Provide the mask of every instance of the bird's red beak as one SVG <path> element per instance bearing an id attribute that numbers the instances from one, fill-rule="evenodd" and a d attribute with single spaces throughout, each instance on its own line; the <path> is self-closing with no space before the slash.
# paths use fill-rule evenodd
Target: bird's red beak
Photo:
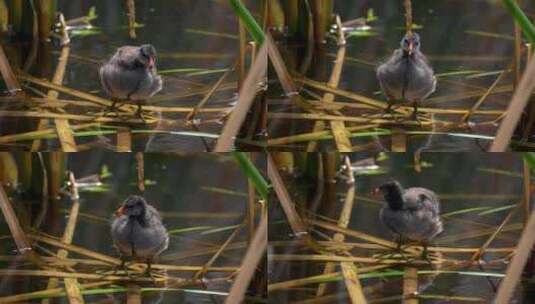
<path id="1" fill-rule="evenodd" d="M 123 205 L 117 209 L 114 214 L 115 214 L 116 217 L 120 217 L 120 216 L 124 215 L 124 205 Z"/>
<path id="2" fill-rule="evenodd" d="M 412 55 L 414 47 L 414 43 L 412 41 L 410 42 L 409 43 L 408 49 L 409 47 L 408 54 L 411 55 Z"/>
<path id="3" fill-rule="evenodd" d="M 376 188 L 372 190 L 372 195 L 375 196 L 379 195 L 380 193 L 380 188 Z"/>

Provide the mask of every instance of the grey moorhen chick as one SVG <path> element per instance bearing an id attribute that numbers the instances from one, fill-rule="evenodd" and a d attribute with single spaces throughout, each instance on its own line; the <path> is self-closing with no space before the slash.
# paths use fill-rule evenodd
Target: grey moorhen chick
<path id="1" fill-rule="evenodd" d="M 114 244 L 120 252 L 123 269 L 125 262 L 125 257 L 130 257 L 136 261 L 143 261 L 147 263 L 147 268 L 146 273 L 150 275 L 152 260 L 168 247 L 169 237 L 166 229 L 162 223 L 161 218 L 157 210 L 146 201 L 143 197 L 135 195 L 131 195 L 123 202 L 121 206 L 115 213 L 111 226 L 111 233 Z"/>
<path id="2" fill-rule="evenodd" d="M 413 104 L 414 111 L 412 115 L 412 119 L 417 119 L 417 111 L 418 103 L 426 98 L 436 90 L 436 80 L 434 73 L 425 56 L 420 50 L 420 36 L 416 33 L 407 33 L 401 41 L 401 48 L 395 50 L 392 56 L 385 62 L 378 67 L 376 74 L 382 90 L 387 98 L 388 104 L 387 112 L 390 112 L 392 104 L 407 101 Z"/>
<path id="3" fill-rule="evenodd" d="M 443 231 L 443 225 L 440 216 L 440 210 L 439 201 L 434 192 L 425 188 L 415 187 L 404 189 L 398 181 L 388 181 L 380 186 L 376 191 L 381 191 L 387 203 L 380 211 L 380 220 L 391 231 L 398 236 L 398 248 L 400 248 L 404 239 L 421 242 L 424 247 L 422 257 L 427 258 L 427 245 L 431 240 Z"/>
<path id="4" fill-rule="evenodd" d="M 136 102 L 138 106 L 137 115 L 141 118 L 142 105 L 146 100 L 154 95 L 162 89 L 162 78 L 157 74 L 156 65 L 156 50 L 151 44 L 146 44 L 141 46 L 125 46 L 118 48 L 112 58 L 101 67 L 99 73 L 101 84 L 105 92 L 111 97 L 113 102 L 108 112 L 114 110 L 118 100 L 127 100 Z"/>

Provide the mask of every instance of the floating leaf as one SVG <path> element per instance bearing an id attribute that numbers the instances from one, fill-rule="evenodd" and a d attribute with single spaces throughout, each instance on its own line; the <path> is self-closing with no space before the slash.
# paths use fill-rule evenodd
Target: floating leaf
<path id="1" fill-rule="evenodd" d="M 348 33 L 347 38 L 354 37 L 370 37 L 377 36 L 378 34 L 378 33 L 372 30 L 370 29 L 372 28 L 366 28 L 362 29 L 357 29 L 346 32 Z"/>
<path id="2" fill-rule="evenodd" d="M 372 22 L 378 20 L 378 18 L 375 14 L 373 8 L 370 8 L 369 10 L 368 8 L 366 20 L 368 22 Z"/>
<path id="3" fill-rule="evenodd" d="M 104 179 L 112 176 L 112 174 L 107 165 L 103 165 L 101 169 L 100 176 L 101 179 Z"/>

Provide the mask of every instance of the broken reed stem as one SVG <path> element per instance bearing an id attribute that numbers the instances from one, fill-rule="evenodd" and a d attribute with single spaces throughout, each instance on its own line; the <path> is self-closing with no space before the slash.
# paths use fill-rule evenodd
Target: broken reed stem
<path id="1" fill-rule="evenodd" d="M 203 267 L 195 274 L 193 279 L 196 280 L 202 280 L 204 275 L 217 259 L 223 252 L 232 241 L 238 234 L 241 230 L 244 224 L 240 224 L 227 239 L 219 248 L 217 251 Z"/>
<path id="2" fill-rule="evenodd" d="M 532 232 L 535 231 L 535 212 L 532 212 L 528 221 L 528 222 L 523 231 L 517 246 L 517 249 L 513 258 L 509 264 L 504 278 L 501 282 L 498 291 L 494 300 L 494 303 L 510 303 L 510 300 L 515 290 L 517 284 L 521 277 L 524 266 L 535 243 L 535 234 Z"/>
<path id="3" fill-rule="evenodd" d="M 406 32 L 409 36 L 409 38 L 412 34 L 412 26 L 413 22 L 412 17 L 412 7 L 411 0 L 404 0 L 405 15 L 406 27 Z"/>
<path id="4" fill-rule="evenodd" d="M 144 181 L 145 180 L 144 173 L 144 156 L 143 152 L 136 152 L 136 158 L 137 178 L 137 185 L 139 192 L 143 194 L 145 190 L 145 186 Z"/>
<path id="5" fill-rule="evenodd" d="M 126 285 L 127 289 L 126 296 L 126 303 L 129 304 L 142 304 L 142 295 L 140 286 L 135 284 L 130 283 Z"/>
<path id="6" fill-rule="evenodd" d="M 44 219 L 48 211 L 50 198 L 49 193 L 49 177 L 47 167 L 44 160 L 42 152 L 37 152 L 36 154 L 39 160 L 39 164 L 41 168 L 42 173 L 41 202 L 40 210 L 35 219 L 33 223 L 33 227 L 35 230 L 39 230 Z M 31 155 L 29 162 L 31 162 Z"/>
<path id="7" fill-rule="evenodd" d="M 192 109 L 190 113 L 187 114 L 187 118 L 186 119 L 191 122 L 190 123 L 194 124 L 194 121 L 193 121 L 195 117 L 202 108 L 213 95 L 221 85 L 231 72 L 233 72 L 236 66 L 232 67 L 234 68 L 229 68 L 216 82 L 210 89 L 199 103 Z"/>
<path id="8" fill-rule="evenodd" d="M 318 245 L 328 248 L 333 248 L 337 250 L 349 250 L 356 249 L 381 250 L 386 247 L 376 244 L 360 242 L 358 243 L 352 242 L 346 242 L 342 243 L 333 241 L 318 241 Z M 480 248 L 470 247 L 462 247 L 458 248 L 454 247 L 435 247 L 431 246 L 427 248 L 429 252 L 451 253 L 460 254 L 471 254 L 480 250 Z M 293 241 L 274 241 L 270 242 L 270 246 L 281 247 L 301 246 L 305 243 L 301 240 L 297 240 Z M 486 252 L 498 253 L 507 254 L 513 253 L 516 247 L 502 247 L 500 248 L 488 248 Z"/>
<path id="9" fill-rule="evenodd" d="M 35 137 L 44 136 L 52 134 L 56 132 L 56 128 L 50 128 L 45 130 L 33 131 L 27 132 L 10 135 L 0 136 L 0 144 L 10 143 L 30 139 Z M 73 126 L 72 130 L 80 130 L 88 128 L 95 127 L 101 125 L 98 123 L 90 123 L 88 124 L 82 124 Z"/>
<path id="10" fill-rule="evenodd" d="M 268 286 L 268 292 L 283 290 L 292 288 L 299 287 L 311 284 L 317 284 L 321 282 L 334 280 L 340 278 L 343 274 L 340 272 L 331 272 L 333 273 L 317 275 L 309 276 L 304 278 L 294 279 L 286 281 L 273 283 L 272 281 Z M 390 265 L 373 265 L 375 266 L 360 267 L 360 273 L 366 273 L 383 269 L 391 267 Z M 319 296 L 315 298 L 320 298 Z"/>
<path id="11" fill-rule="evenodd" d="M 0 297 L 0 303 L 6 303 L 27 301 L 38 298 L 60 293 L 66 290 L 63 288 L 56 288 L 52 289 L 47 289 L 26 293 L 4 297 Z M 98 282 L 96 283 L 80 284 L 79 288 L 85 290 L 93 288 L 104 286 L 110 284 L 110 282 Z"/>
<path id="12" fill-rule="evenodd" d="M 122 263 L 119 259 L 84 248 L 75 245 L 67 244 L 53 238 L 47 236 L 30 234 L 29 238 L 55 247 L 62 248 L 80 255 L 89 257 L 99 262 L 108 265 L 119 265 Z M 200 266 L 186 266 L 162 264 L 153 264 L 150 266 L 154 269 L 160 269 L 170 271 L 196 272 L 203 268 Z M 208 271 L 219 272 L 235 272 L 239 270 L 237 267 L 210 267 Z M 144 270 L 146 264 L 135 264 L 127 266 L 134 270 Z M 93 262 L 88 264 L 94 264 Z"/>
<path id="13" fill-rule="evenodd" d="M 73 173 L 69 171 L 69 176 L 70 196 L 72 204 L 67 223 L 61 241 L 66 244 L 71 244 L 72 242 L 78 218 L 80 205 L 79 204 L 79 195 L 76 180 Z M 79 283 L 76 278 L 64 278 L 65 290 L 70 304 L 80 303 L 84 303 L 79 286 Z M 50 278 L 48 282 L 47 289 L 55 289 L 58 285 L 58 278 Z M 57 252 L 57 257 L 61 259 L 66 259 L 69 253 L 66 249 L 59 249 Z M 49 304 L 49 299 L 43 299 L 42 304 Z"/>
<path id="14" fill-rule="evenodd" d="M 387 119 L 375 118 L 369 118 L 348 116 L 344 116 L 321 114 L 299 113 L 268 113 L 268 117 L 274 119 L 291 119 L 314 120 L 341 121 L 345 121 L 358 123 L 369 124 L 396 125 L 415 126 L 426 127 L 431 128 L 435 122 L 436 125 L 439 121 L 419 121 L 421 122 L 406 120 L 408 121 L 395 121 Z M 448 127 L 451 123 L 440 124 Z"/>
<path id="15" fill-rule="evenodd" d="M 117 133 L 116 152 L 131 152 L 132 150 L 132 134 L 130 128 L 126 127 L 120 127 L 122 128 L 118 128 Z"/>
<path id="16" fill-rule="evenodd" d="M 62 151 L 67 152 L 76 152 L 77 150 L 73 132 L 67 119 L 59 118 L 54 119 L 59 140 L 60 140 Z M 70 51 L 70 47 L 67 45 L 63 45 L 56 69 L 52 80 L 52 84 L 61 85 L 63 81 Z M 59 95 L 58 91 L 52 89 L 47 92 L 47 97 L 52 100 L 57 99 Z M 37 131 L 44 129 L 48 126 L 48 120 L 45 119 L 41 119 L 38 124 Z M 40 149 L 41 141 L 40 139 L 36 139 L 33 143 L 31 149 L 32 151 L 36 151 Z M 65 26 L 64 18 L 60 17 L 63 22 Z"/>
<path id="17" fill-rule="evenodd" d="M 465 124 L 471 116 L 480 106 L 492 92 L 507 73 L 508 69 L 504 69 L 506 70 L 502 71 L 492 84 L 487 90 L 478 100 L 471 108 L 461 119 L 459 123 L 461 125 Z"/>
<path id="18" fill-rule="evenodd" d="M 88 101 L 80 100 L 53 99 L 37 97 L 22 98 L 6 97 L 0 97 L 0 102 L 17 103 L 26 103 L 32 106 L 38 105 L 42 107 L 53 108 L 64 108 L 67 106 L 85 108 L 83 109 L 94 108 L 100 108 L 99 105 Z M 167 106 L 163 107 L 159 106 L 144 106 L 143 108 L 153 112 L 176 113 L 188 113 L 194 110 L 194 107 L 175 107 Z M 211 107 L 209 108 L 202 108 L 197 111 L 201 113 L 216 113 L 229 111 L 233 107 Z M 482 114 L 489 112 L 490 113 L 500 112 L 493 115 L 498 115 L 502 113 L 502 111 L 486 111 Z"/>
<path id="19" fill-rule="evenodd" d="M 532 101 L 530 106 L 528 107 L 528 111 L 527 118 L 524 123 L 523 126 L 524 129 L 522 133 L 522 142 L 528 142 L 531 134 L 535 133 L 535 129 L 533 128 L 535 124 L 535 106 Z M 530 63 L 532 55 L 532 46 L 530 43 L 526 43 L 526 67 Z"/>
<path id="20" fill-rule="evenodd" d="M 522 77 L 521 81 L 512 98 L 506 111 L 505 117 L 500 125 L 493 143 L 489 151 L 490 152 L 505 152 L 514 134 L 515 129 L 527 104 L 535 86 L 535 60 L 532 60 L 528 65 L 526 71 Z"/>
<path id="21" fill-rule="evenodd" d="M 344 281 L 347 289 L 351 300 L 353 304 L 366 304 L 367 302 L 358 277 L 358 273 L 356 264 L 349 262 L 340 262 Z"/>
<path id="22" fill-rule="evenodd" d="M 237 66 L 238 68 L 238 90 L 241 90 L 244 81 L 246 76 L 246 63 L 247 41 L 247 32 L 244 26 L 242 19 L 238 17 L 239 27 L 239 57 Z M 254 63 L 254 60 L 250 61 Z"/>
<path id="23" fill-rule="evenodd" d="M 77 152 L 77 149 L 73 131 L 69 124 L 69 120 L 58 118 L 54 120 L 56 126 L 58 137 L 60 141 L 63 152 Z M 60 84 L 62 83 L 64 73 L 67 62 L 68 56 L 70 51 L 70 47 L 64 46 L 62 50 L 58 65 L 58 70 L 62 68 L 61 74 L 58 78 L 54 77 L 53 83 Z M 54 91 L 51 92 L 55 92 L 52 97 L 49 91 L 48 97 L 57 98 L 58 94 Z"/>
<path id="24" fill-rule="evenodd" d="M 248 228 L 248 245 L 250 246 L 253 240 L 255 232 L 255 219 L 256 207 L 255 209 L 256 201 L 256 192 L 255 187 L 251 179 L 247 179 L 248 183 L 248 189 L 247 212 L 247 218 L 246 220 Z M 251 162 L 257 154 L 254 153 L 250 153 Z"/>
<path id="25" fill-rule="evenodd" d="M 356 187 L 354 177 L 351 168 L 351 163 L 349 157 L 345 155 L 344 160 L 344 164 L 348 187 L 344 203 L 337 225 L 342 228 L 347 228 L 350 220 L 354 204 L 355 190 Z M 347 290 L 355 290 L 349 286 L 356 285 L 356 290 L 360 290 L 360 292 L 356 291 L 351 297 L 353 300 L 360 299 L 361 303 L 366 303 L 357 275 L 351 265 L 342 266 L 344 278 L 350 282 L 346 281 Z M 336 264 L 333 262 L 329 262 L 325 265 L 324 272 L 325 275 L 334 271 Z M 318 287 L 316 294 L 317 297 L 324 295 L 326 290 L 326 284 L 322 283 Z M 333 238 L 335 242 L 344 242 L 345 238 L 344 234 L 336 232 Z M 350 283 L 354 281 L 355 279 L 357 283 Z M 365 302 L 362 302 L 363 298 Z"/>
<path id="26" fill-rule="evenodd" d="M 144 282 L 148 283 L 161 282 L 165 280 L 160 278 L 138 277 L 129 278 L 125 276 L 113 275 L 105 275 L 93 273 L 67 272 L 58 271 L 42 270 L 11 269 L 0 269 L 0 275 L 5 276 L 25 276 L 46 277 L 50 277 L 73 278 L 90 280 L 107 281 L 122 281 L 129 280 L 135 282 Z M 187 281 L 182 279 L 176 278 L 172 278 L 175 280 L 182 281 Z"/>
<path id="27" fill-rule="evenodd" d="M 89 101 L 90 101 L 99 105 L 109 107 L 113 103 L 109 100 L 81 91 L 70 88 L 50 82 L 44 79 L 37 78 L 27 74 L 17 74 L 17 78 L 21 80 L 27 81 L 40 86 L 53 90 Z M 121 106 L 118 110 L 124 111 L 128 113 L 132 114 L 136 111 L 136 107 L 133 105 L 126 104 Z"/>
<path id="28" fill-rule="evenodd" d="M 36 0 L 37 8 L 37 14 L 39 25 L 38 29 L 39 31 L 39 38 L 41 42 L 47 41 L 50 32 L 52 28 L 53 19 L 55 15 L 55 11 L 56 7 L 55 1 L 45 0 Z"/>
<path id="29" fill-rule="evenodd" d="M 521 78 L 522 72 L 521 62 L 522 44 L 522 31 L 517 21 L 513 21 L 514 23 L 514 55 L 512 68 L 513 72 L 513 89 L 516 89 L 518 86 Z M 520 3 L 520 0 L 515 1 Z"/>
<path id="30" fill-rule="evenodd" d="M 345 43 L 343 32 L 339 33 L 339 38 L 338 36 L 339 46 L 334 67 L 333 67 L 327 86 L 333 88 L 337 88 L 339 84 L 344 62 L 346 52 Z M 337 148 L 338 152 L 351 152 L 352 148 L 351 142 L 347 136 L 347 132 L 344 121 L 340 121 L 330 120 L 330 124 Z M 325 122 L 320 120 L 315 122 L 312 133 L 319 132 L 325 129 Z M 326 104 L 334 102 L 335 95 L 331 93 L 325 93 L 321 101 L 321 102 Z M 307 147 L 307 152 L 311 152 L 317 150 L 317 142 L 311 140 Z M 336 18 L 338 26 L 341 27 L 340 17 L 338 15 Z"/>
<path id="31" fill-rule="evenodd" d="M 233 150 L 234 143 L 239 131 L 254 100 L 257 93 L 258 85 L 260 83 L 265 79 L 267 72 L 267 50 L 266 43 L 264 43 L 260 50 L 256 59 L 251 69 L 246 78 L 242 88 L 239 93 L 239 97 L 237 103 L 224 126 L 215 148 L 213 152 L 228 152 Z"/>
<path id="32" fill-rule="evenodd" d="M 267 139 L 267 145 L 270 146 L 283 145 L 292 143 L 303 142 L 314 140 L 319 140 L 323 137 L 331 135 L 331 131 L 326 131 L 314 132 L 310 133 L 298 134 L 290 136 L 277 138 Z M 370 125 L 365 125 L 345 128 L 349 132 L 365 130 L 375 128 L 380 126 L 377 124 Z"/>
<path id="33" fill-rule="evenodd" d="M 6 222 L 17 247 L 18 251 L 22 254 L 32 249 L 20 224 L 13 209 L 6 192 L 2 184 L 0 182 L 0 208 L 4 216 Z"/>
<path id="34" fill-rule="evenodd" d="M 480 248 L 479 250 L 472 255 L 471 260 L 473 262 L 480 260 L 486 250 L 497 236 L 500 232 L 502 232 L 505 226 L 516 212 L 516 209 L 517 211 L 519 205 L 516 206 L 518 207 L 514 209 L 509 212 L 509 213 L 502 222 L 493 233 L 485 242 Z"/>
<path id="35" fill-rule="evenodd" d="M 126 0 L 127 13 L 128 19 L 129 37 L 132 39 L 136 39 L 136 29 L 135 31 L 136 21 L 135 22 L 136 15 L 135 8 L 135 4 L 134 0 Z"/>
<path id="36" fill-rule="evenodd" d="M 418 291 L 418 269 L 414 267 L 405 267 L 403 278 L 403 299 L 402 304 L 418 304 L 418 297 L 417 299 Z"/>
<path id="37" fill-rule="evenodd" d="M 259 263 L 262 261 L 262 257 L 266 254 L 267 245 L 268 223 L 268 218 L 266 213 L 263 215 L 256 232 L 253 241 L 247 250 L 238 274 L 232 285 L 228 296 L 224 303 L 227 304 L 242 303 L 249 285 L 253 278 Z"/>
<path id="38" fill-rule="evenodd" d="M 523 198 L 524 222 L 524 226 L 526 226 L 528 222 L 531 211 L 530 205 L 531 203 L 531 170 L 528 164 L 526 159 L 523 159 L 523 194 L 524 194 Z"/>
<path id="39" fill-rule="evenodd" d="M 289 224 L 295 236 L 300 237 L 304 235 L 308 235 L 306 226 L 297 212 L 295 205 L 290 196 L 284 182 L 274 161 L 271 154 L 267 153 L 267 162 L 268 176 L 270 179 L 274 190 L 280 204 L 285 214 Z"/>
<path id="40" fill-rule="evenodd" d="M 4 80 L 9 93 L 14 94 L 20 91 L 21 91 L 21 87 L 19 83 L 12 70 L 6 55 L 1 45 L 0 46 L 0 72 Z"/>
<path id="41" fill-rule="evenodd" d="M 394 152 L 399 152 L 403 153 L 407 151 L 407 136 L 402 128 L 392 128 L 391 143 L 391 151 Z"/>
<path id="42" fill-rule="evenodd" d="M 269 31 L 266 36 L 266 40 L 268 51 L 268 55 L 271 63 L 276 73 L 280 83 L 286 95 L 293 100 L 298 94 L 296 94 L 298 91 L 297 87 L 293 79 L 287 69 L 287 67 Z"/>

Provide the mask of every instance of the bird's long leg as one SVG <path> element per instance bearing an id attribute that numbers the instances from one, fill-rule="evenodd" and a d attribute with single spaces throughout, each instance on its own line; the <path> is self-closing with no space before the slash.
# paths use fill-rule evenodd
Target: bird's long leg
<path id="1" fill-rule="evenodd" d="M 379 261 L 385 260 L 393 257 L 397 254 L 400 254 L 401 256 L 404 260 L 408 260 L 408 258 L 404 255 L 402 245 L 403 245 L 405 240 L 400 234 L 396 234 L 396 241 L 397 245 L 395 249 L 394 248 L 390 250 L 390 252 L 380 255 L 378 258 Z"/>
<path id="2" fill-rule="evenodd" d="M 130 273 L 127 264 L 126 266 L 126 261 L 121 255 L 121 265 L 118 267 L 123 269 L 127 277 L 131 279 L 133 278 L 132 274 Z"/>
<path id="3" fill-rule="evenodd" d="M 426 260 L 431 266 L 432 262 L 428 255 L 428 242 L 424 241 L 422 243 L 423 248 L 422 255 L 422 259 Z"/>
<path id="4" fill-rule="evenodd" d="M 418 121 L 418 116 L 417 118 L 418 110 L 418 103 L 417 101 L 413 101 L 413 113 L 411 115 L 411 119 L 417 121 Z"/>
<path id="5" fill-rule="evenodd" d="M 410 261 L 408 257 L 404 254 L 404 250 L 403 245 L 408 242 L 408 239 L 402 236 L 403 235 L 398 235 L 397 248 L 397 250 L 398 252 L 405 261 Z"/>
<path id="6" fill-rule="evenodd" d="M 145 124 L 146 122 L 146 121 L 143 115 L 142 110 L 142 106 L 141 101 L 138 101 L 137 104 L 137 109 L 136 114 L 137 118 L 141 119 Z"/>
<path id="7" fill-rule="evenodd" d="M 390 102 L 388 102 L 387 108 L 385 108 L 382 115 L 380 116 L 383 117 L 384 117 L 388 115 L 392 116 L 394 112 L 393 112 L 392 108 L 393 104 Z"/>
<path id="8" fill-rule="evenodd" d="M 112 103 L 104 112 L 103 116 L 107 116 L 108 113 L 113 112 L 118 117 L 120 116 L 118 110 L 117 106 L 118 99 L 116 98 L 111 98 L 112 102 Z"/>
<path id="9" fill-rule="evenodd" d="M 126 260 L 124 256 L 120 253 L 118 254 L 120 254 L 119 258 L 121 262 L 119 265 L 117 265 L 113 266 L 112 272 L 109 274 L 107 274 L 105 271 L 102 275 L 101 278 L 104 278 L 108 276 L 108 275 L 113 276 L 118 274 L 117 273 L 120 269 L 124 270 L 126 274 L 130 277 L 128 274 L 128 271 L 126 265 Z"/>
<path id="10" fill-rule="evenodd" d="M 399 234 L 396 241 L 397 245 L 397 251 L 401 251 L 402 250 L 402 246 L 404 242 L 404 238 L 400 235 Z"/>
<path id="11" fill-rule="evenodd" d="M 151 264 L 152 262 L 151 258 L 146 259 L 147 267 L 145 271 L 144 275 L 150 277 L 154 282 L 155 280 L 155 279 L 152 274 Z"/>

